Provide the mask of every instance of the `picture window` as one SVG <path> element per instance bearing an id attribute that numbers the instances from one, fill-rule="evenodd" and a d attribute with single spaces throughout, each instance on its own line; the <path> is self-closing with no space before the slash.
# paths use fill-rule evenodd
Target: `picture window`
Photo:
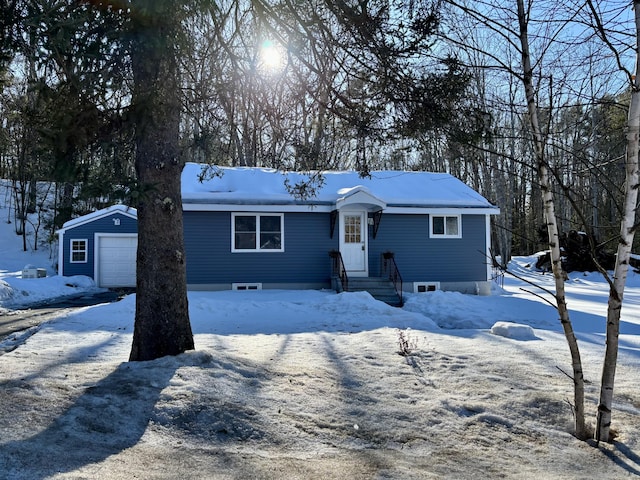
<path id="1" fill-rule="evenodd" d="M 284 252 L 283 235 L 283 214 L 254 214 L 234 213 L 232 216 L 232 252 Z"/>

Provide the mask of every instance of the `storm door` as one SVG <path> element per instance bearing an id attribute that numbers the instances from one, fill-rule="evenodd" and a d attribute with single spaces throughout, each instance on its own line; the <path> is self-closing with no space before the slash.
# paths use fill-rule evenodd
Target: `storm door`
<path id="1" fill-rule="evenodd" d="M 359 276 L 367 276 L 368 272 L 367 251 L 367 215 L 365 211 L 359 212 L 340 212 L 340 219 L 341 234 L 340 243 L 340 249 L 348 275 Z"/>

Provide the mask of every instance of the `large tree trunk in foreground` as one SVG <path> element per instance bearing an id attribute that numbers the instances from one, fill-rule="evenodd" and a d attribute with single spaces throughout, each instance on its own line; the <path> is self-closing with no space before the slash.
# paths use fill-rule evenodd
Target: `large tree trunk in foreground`
<path id="1" fill-rule="evenodd" d="M 622 304 L 635 230 L 636 207 L 638 198 L 639 176 L 638 152 L 639 146 L 640 124 L 640 68 L 638 64 L 640 57 L 640 0 L 634 0 L 636 32 L 636 69 L 632 84 L 631 98 L 628 116 L 627 129 L 627 136 L 624 210 L 621 222 L 620 240 L 618 245 L 616 261 L 608 302 L 606 333 L 606 344 L 601 383 L 600 397 L 597 412 L 597 424 L 595 437 L 597 441 L 609 441 L 611 421 L 614 385 L 616 371 L 618 351 L 618 342 Z"/>
<path id="2" fill-rule="evenodd" d="M 522 57 L 523 77 L 537 165 L 539 181 L 543 199 L 544 214 L 549 237 L 549 245 L 551 253 L 551 261 L 556 290 L 555 297 L 560 320 L 569 348 L 572 362 L 574 391 L 575 436 L 581 439 L 587 439 L 584 411 L 584 379 L 581 360 L 577 340 L 573 331 L 566 302 L 564 279 L 562 269 L 558 230 L 555 212 L 553 194 L 544 149 L 544 140 L 539 123 L 533 80 L 533 73 L 529 51 L 528 30 L 528 21 L 523 0 L 518 0 L 518 14 Z"/>
<path id="3" fill-rule="evenodd" d="M 175 355 L 194 348 L 193 338 L 188 313 L 181 193 L 181 176 L 183 165 L 180 159 L 178 142 L 179 134 L 180 106 L 178 94 L 178 72 L 176 58 L 176 44 L 180 20 L 171 1 L 150 1 L 133 1 L 131 13 L 133 34 L 132 53 L 132 67 L 134 75 L 133 112 L 136 129 L 136 168 L 139 184 L 137 278 L 136 312 L 133 343 L 130 357 L 132 361 L 149 360 L 168 355 Z"/>

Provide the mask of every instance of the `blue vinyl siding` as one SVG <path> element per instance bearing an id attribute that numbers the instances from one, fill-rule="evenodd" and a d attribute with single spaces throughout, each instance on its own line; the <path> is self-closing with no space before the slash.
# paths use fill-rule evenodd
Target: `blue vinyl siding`
<path id="1" fill-rule="evenodd" d="M 63 244 L 63 272 L 65 276 L 85 275 L 93 278 L 94 272 L 95 248 L 95 233 L 137 233 L 137 220 L 117 212 L 105 217 L 97 219 L 93 221 L 67 229 L 60 240 Z M 70 243 L 71 239 L 86 239 L 88 247 L 86 263 L 70 263 Z M 114 219 L 120 219 L 120 225 L 115 225 Z"/>
<path id="2" fill-rule="evenodd" d="M 187 258 L 187 280 L 189 284 L 251 283 L 330 283 L 330 260 L 328 254 L 330 250 L 338 248 L 338 236 L 336 231 L 332 240 L 330 236 L 330 218 L 328 213 L 285 213 L 283 224 L 284 252 L 231 252 L 231 212 L 184 212 L 185 247 Z"/>
<path id="3" fill-rule="evenodd" d="M 284 252 L 231 252 L 231 212 L 196 212 L 186 211 L 184 215 L 185 246 L 187 258 L 187 282 L 193 285 L 244 283 L 330 284 L 330 259 L 327 252 L 339 248 L 340 229 L 337 221 L 332 239 L 330 235 L 330 214 L 317 212 L 285 213 L 283 223 Z M 380 275 L 381 254 L 386 251 L 393 251 L 404 282 L 423 281 L 458 282 L 486 280 L 486 219 L 484 215 L 462 215 L 462 239 L 429 239 L 429 215 L 393 214 L 383 213 L 377 234 L 377 238 L 373 239 L 373 226 L 369 226 L 369 276 Z M 116 211 L 111 215 L 65 230 L 63 237 L 63 273 L 68 276 L 83 275 L 94 277 L 95 233 L 137 233 L 137 221 Z M 70 263 L 70 239 L 87 239 L 87 263 Z M 120 226 L 114 225 L 114 218 L 120 218 Z"/>
<path id="4" fill-rule="evenodd" d="M 468 281 L 487 281 L 486 253 L 486 219 L 484 215 L 462 215 L 462 238 L 437 239 L 429 237 L 429 215 L 392 215 L 383 213 L 376 239 L 373 238 L 371 225 L 369 229 L 369 266 L 370 276 L 380 275 L 381 254 L 386 251 L 395 252 L 395 259 L 404 282 L 423 281 L 457 282 Z"/>

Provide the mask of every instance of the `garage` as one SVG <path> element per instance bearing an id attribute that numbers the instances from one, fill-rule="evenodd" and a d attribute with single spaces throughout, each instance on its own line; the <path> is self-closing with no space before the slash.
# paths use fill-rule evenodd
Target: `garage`
<path id="1" fill-rule="evenodd" d="M 136 264 L 138 231 L 137 224 L 137 211 L 133 208 L 123 205 L 114 205 L 104 209 L 70 220 L 57 232 L 59 240 L 58 273 L 62 276 L 87 276 L 92 278 L 98 286 L 106 288 L 136 287 Z"/>
<path id="2" fill-rule="evenodd" d="M 97 249 L 96 282 L 98 286 L 107 288 L 118 287 L 135 287 L 136 283 L 136 264 L 137 242 L 137 235 L 129 235 L 123 234 L 119 235 L 97 234 L 96 239 Z"/>

